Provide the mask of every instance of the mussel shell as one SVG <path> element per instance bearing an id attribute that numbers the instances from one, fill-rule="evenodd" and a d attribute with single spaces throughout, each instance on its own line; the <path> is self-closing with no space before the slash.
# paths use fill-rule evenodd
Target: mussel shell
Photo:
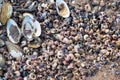
<path id="1" fill-rule="evenodd" d="M 7 35 L 9 39 L 12 43 L 18 43 L 21 37 L 21 32 L 17 24 L 13 19 L 9 19 L 7 23 Z"/>
<path id="2" fill-rule="evenodd" d="M 8 41 L 6 41 L 7 48 L 12 57 L 17 58 L 21 57 L 23 53 L 22 52 L 22 51 L 19 46 L 16 45 Z"/>
<path id="3" fill-rule="evenodd" d="M 65 4 L 67 3 L 63 1 L 65 0 L 56 0 L 56 8 L 59 15 L 65 18 L 69 17 L 70 15 L 70 11 L 67 4 Z"/>
<path id="4" fill-rule="evenodd" d="M 1 10 L 1 12 L 0 19 L 2 24 L 5 25 L 7 21 L 11 16 L 13 11 L 13 8 L 11 4 L 9 3 L 3 3 Z"/>
<path id="5" fill-rule="evenodd" d="M 5 59 L 1 53 L 0 55 L 0 67 L 4 65 L 5 63 Z"/>

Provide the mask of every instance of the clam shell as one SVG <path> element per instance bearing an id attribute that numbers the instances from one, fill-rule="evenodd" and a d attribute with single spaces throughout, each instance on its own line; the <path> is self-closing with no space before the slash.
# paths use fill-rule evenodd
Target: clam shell
<path id="1" fill-rule="evenodd" d="M 28 13 L 23 13 L 23 17 L 24 19 L 27 15 L 28 16 L 32 19 L 34 19 L 34 16 L 32 14 Z"/>
<path id="2" fill-rule="evenodd" d="M 22 32 L 24 37 L 29 41 L 33 40 L 33 31 L 34 33 L 33 26 L 33 19 L 32 21 L 31 17 L 27 16 L 26 15 L 22 23 Z"/>
<path id="3" fill-rule="evenodd" d="M 1 15 L 0 16 L 1 22 L 4 26 L 6 24 L 7 20 L 11 17 L 13 10 L 13 8 L 11 4 L 9 3 L 3 3 L 1 10 Z"/>
<path id="4" fill-rule="evenodd" d="M 9 39 L 12 43 L 18 43 L 21 37 L 21 33 L 19 28 L 17 24 L 13 19 L 9 19 L 7 23 L 7 35 Z"/>
<path id="5" fill-rule="evenodd" d="M 5 59 L 1 53 L 0 55 L 0 67 L 4 65 L 5 63 Z"/>
<path id="6" fill-rule="evenodd" d="M 59 15 L 65 18 L 66 18 L 70 16 L 70 11 L 68 7 L 68 6 L 64 0 L 56 0 L 56 8 Z"/>
<path id="7" fill-rule="evenodd" d="M 12 57 L 17 58 L 21 57 L 23 53 L 22 52 L 22 51 L 19 46 L 16 45 L 8 41 L 6 41 L 7 48 Z"/>
<path id="8" fill-rule="evenodd" d="M 39 37 L 41 34 L 41 28 L 40 24 L 36 19 L 34 23 L 33 22 L 34 28 L 34 35 L 35 37 Z"/>
<path id="9" fill-rule="evenodd" d="M 34 16 L 28 13 L 24 13 L 23 15 L 24 19 L 22 25 L 22 32 L 24 36 L 25 36 L 28 41 L 34 40 L 33 39 L 33 37 L 39 37 L 41 34 L 41 28 L 40 24 L 36 19 L 35 21 Z M 28 33 L 28 31 L 29 31 L 29 32 Z"/>

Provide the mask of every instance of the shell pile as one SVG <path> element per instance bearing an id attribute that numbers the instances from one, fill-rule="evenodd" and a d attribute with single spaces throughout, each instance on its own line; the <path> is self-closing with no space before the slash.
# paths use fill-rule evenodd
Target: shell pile
<path id="1" fill-rule="evenodd" d="M 120 0 L 0 0 L 0 80 L 112 80 L 119 80 L 114 78 L 110 79 L 104 79 L 110 71 L 115 77 L 119 77 L 120 71 L 120 31 Z M 102 79 L 92 79 L 92 76 L 96 78 L 97 72 L 103 72 L 103 76 L 101 75 Z M 104 74 L 102 67 L 108 70 Z M 90 79 L 87 78 L 90 77 Z"/>

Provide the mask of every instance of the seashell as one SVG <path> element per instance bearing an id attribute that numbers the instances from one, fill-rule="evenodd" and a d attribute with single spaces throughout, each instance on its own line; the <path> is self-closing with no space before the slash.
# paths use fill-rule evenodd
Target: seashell
<path id="1" fill-rule="evenodd" d="M 29 43 L 28 46 L 28 47 L 33 48 L 39 48 L 41 45 L 41 40 L 39 41 L 34 41 Z"/>
<path id="2" fill-rule="evenodd" d="M 27 8 L 31 9 L 35 9 L 38 5 L 38 2 L 36 1 L 32 2 L 32 4 Z"/>
<path id="3" fill-rule="evenodd" d="M 7 21 L 11 16 L 13 11 L 13 8 L 11 4 L 9 3 L 3 3 L 1 10 L 1 12 L 0 19 L 2 24 L 5 25 Z"/>
<path id="4" fill-rule="evenodd" d="M 30 73 L 29 78 L 33 80 L 36 80 L 37 77 L 36 76 L 34 73 Z"/>
<path id="5" fill-rule="evenodd" d="M 59 15 L 65 18 L 66 18 L 70 16 L 70 11 L 68 7 L 68 6 L 64 0 L 56 0 L 56 8 Z"/>
<path id="6" fill-rule="evenodd" d="M 5 63 L 5 59 L 1 53 L 0 55 L 0 67 L 4 65 Z"/>
<path id="7" fill-rule="evenodd" d="M 57 52 L 57 57 L 60 59 L 64 57 L 64 54 L 62 50 L 61 50 Z"/>
<path id="8" fill-rule="evenodd" d="M 24 6 L 25 8 L 29 7 L 32 3 L 32 0 L 27 0 L 27 1 Z"/>
<path id="9" fill-rule="evenodd" d="M 9 19 L 7 23 L 7 35 L 9 39 L 12 43 L 18 43 L 21 37 L 21 33 L 19 28 L 17 24 L 13 19 Z"/>
<path id="10" fill-rule="evenodd" d="M 21 57 L 23 53 L 22 52 L 22 51 L 19 46 L 16 45 L 8 41 L 6 41 L 7 48 L 12 57 L 17 58 Z"/>
<path id="11" fill-rule="evenodd" d="M 34 37 L 39 37 L 41 34 L 41 28 L 40 23 L 36 20 L 34 18 L 31 14 L 27 13 L 24 13 L 23 15 L 24 19 L 22 23 L 22 32 L 25 38 L 29 41 L 33 40 Z"/>
<path id="12" fill-rule="evenodd" d="M 85 10 L 88 12 L 91 11 L 91 7 L 90 4 L 86 4 L 85 6 Z"/>
<path id="13" fill-rule="evenodd" d="M 34 19 L 34 16 L 32 14 L 28 13 L 23 13 L 23 17 L 24 19 L 27 15 L 28 16 L 33 19 Z"/>

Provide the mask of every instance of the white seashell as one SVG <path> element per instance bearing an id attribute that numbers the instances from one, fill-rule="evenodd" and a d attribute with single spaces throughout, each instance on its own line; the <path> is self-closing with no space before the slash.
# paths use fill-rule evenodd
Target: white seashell
<path id="1" fill-rule="evenodd" d="M 35 37 L 39 37 L 41 34 L 41 28 L 40 24 L 36 19 L 34 23 L 33 22 L 34 28 L 34 35 Z"/>
<path id="2" fill-rule="evenodd" d="M 21 37 L 21 33 L 19 28 L 17 24 L 13 19 L 9 19 L 7 23 L 7 35 L 9 39 L 12 43 L 18 43 Z"/>
<path id="3" fill-rule="evenodd" d="M 6 43 L 8 50 L 12 57 L 17 58 L 21 57 L 23 53 L 21 51 L 20 47 L 8 41 L 6 41 Z"/>
<path id="4" fill-rule="evenodd" d="M 23 13 L 23 18 L 25 18 L 25 16 L 29 16 L 30 18 L 34 19 L 34 16 L 32 14 L 28 13 Z"/>
<path id="5" fill-rule="evenodd" d="M 33 36 L 32 38 L 33 32 L 33 22 L 31 18 L 32 17 L 26 16 L 25 17 L 22 23 L 22 29 L 21 29 L 24 37 L 28 40 L 30 41 L 33 40 Z"/>
<path id="6" fill-rule="evenodd" d="M 59 15 L 65 18 L 66 18 L 70 16 L 70 11 L 68 7 L 68 6 L 64 0 L 56 0 L 56 8 Z"/>
<path id="7" fill-rule="evenodd" d="M 41 28 L 40 24 L 36 19 L 35 21 L 34 16 L 28 13 L 24 13 L 23 15 L 24 19 L 22 23 L 22 32 L 24 36 L 24 38 L 25 36 L 28 41 L 34 40 L 32 39 L 35 37 L 39 37 L 41 34 Z"/>

